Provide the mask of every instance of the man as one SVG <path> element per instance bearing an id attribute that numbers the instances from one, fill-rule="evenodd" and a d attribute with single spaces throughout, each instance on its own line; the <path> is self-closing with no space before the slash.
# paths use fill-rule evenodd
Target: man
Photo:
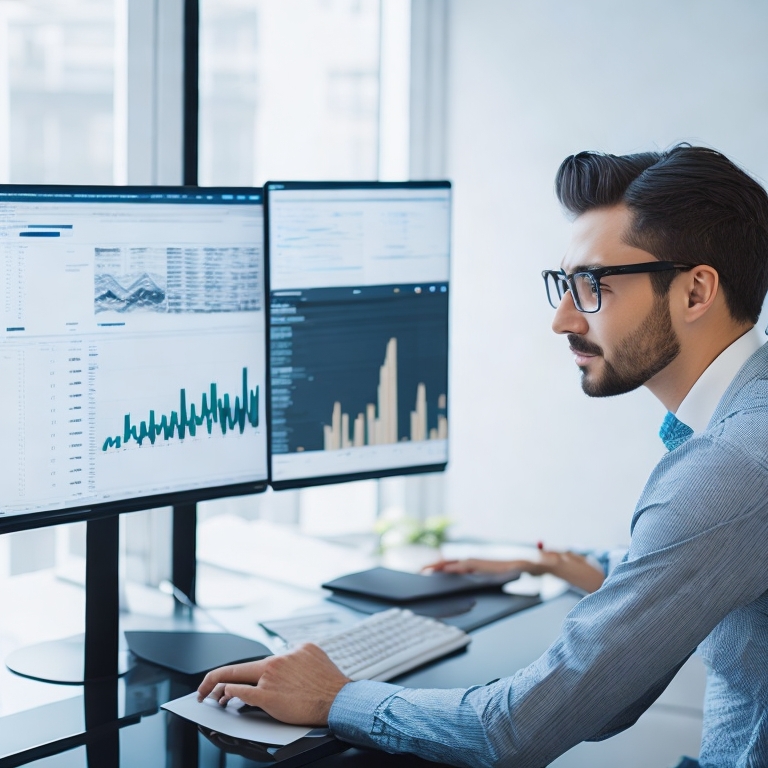
<path id="1" fill-rule="evenodd" d="M 560 635 L 540 659 L 508 679 L 464 690 L 410 690 L 371 681 L 349 682 L 317 647 L 309 645 L 285 656 L 216 670 L 205 677 L 199 696 L 213 695 L 224 703 L 234 695 L 290 723 L 329 724 L 333 732 L 349 742 L 461 765 L 543 766 L 582 740 L 604 738 L 632 725 L 659 695 L 697 646 L 709 672 L 700 762 L 701 766 L 768 766 L 768 463 L 768 346 L 759 347 L 754 330 L 768 286 L 768 197 L 758 184 L 716 151 L 681 145 L 667 152 L 617 157 L 586 152 L 567 158 L 555 182 L 559 199 L 575 219 L 571 242 L 560 270 L 545 272 L 549 298 L 556 310 L 553 329 L 567 337 L 587 395 L 599 397 L 621 394 L 645 384 L 669 410 L 662 433 L 671 450 L 652 472 L 632 517 L 630 550 L 597 590 L 583 599 L 565 619 Z M 563 493 L 599 494 L 599 469 L 592 477 L 570 477 L 563 471 Z"/>

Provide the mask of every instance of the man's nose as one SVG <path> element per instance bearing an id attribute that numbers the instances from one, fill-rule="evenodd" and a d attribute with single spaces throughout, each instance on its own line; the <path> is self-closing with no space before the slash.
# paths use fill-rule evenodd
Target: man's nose
<path id="1" fill-rule="evenodd" d="M 585 314 L 577 310 L 570 291 L 566 291 L 556 311 L 552 324 L 552 328 L 555 333 L 562 334 L 567 334 L 571 333 L 580 335 L 584 335 L 590 329 Z"/>

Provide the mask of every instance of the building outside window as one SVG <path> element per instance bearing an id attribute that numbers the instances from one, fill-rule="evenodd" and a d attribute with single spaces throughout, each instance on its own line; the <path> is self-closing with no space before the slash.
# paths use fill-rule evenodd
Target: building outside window
<path id="1" fill-rule="evenodd" d="M 201 0 L 200 93 L 200 184 L 260 185 L 270 179 L 377 179 L 378 166 L 380 33 L 380 0 L 282 0 L 279 4 L 268 0 Z"/>
<path id="2" fill-rule="evenodd" d="M 0 4 L 0 181 L 18 183 L 111 184 L 113 176 L 115 13 L 115 0 L 4 0 Z"/>

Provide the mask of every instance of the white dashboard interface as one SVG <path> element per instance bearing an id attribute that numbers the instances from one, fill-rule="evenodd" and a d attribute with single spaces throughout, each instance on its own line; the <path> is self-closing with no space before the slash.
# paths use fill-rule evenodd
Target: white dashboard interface
<path id="1" fill-rule="evenodd" d="M 209 190 L 149 191 L 40 188 L 36 191 L 0 187 L 0 515 L 5 517 L 234 484 L 264 481 L 267 477 L 263 215 L 261 195 Z"/>

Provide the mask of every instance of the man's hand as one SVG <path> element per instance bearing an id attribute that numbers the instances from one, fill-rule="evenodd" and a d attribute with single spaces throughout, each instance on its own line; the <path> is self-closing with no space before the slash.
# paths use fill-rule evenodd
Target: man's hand
<path id="1" fill-rule="evenodd" d="M 222 667 L 208 673 L 198 688 L 198 701 L 210 696 L 224 706 L 232 697 L 237 697 L 247 704 L 259 707 L 278 720 L 292 724 L 312 726 L 326 726 L 330 709 L 338 691 L 351 680 L 340 671 L 320 648 L 312 644 L 305 644 L 289 653 L 256 661 Z"/>
<path id="2" fill-rule="evenodd" d="M 542 562 L 547 561 L 548 572 L 589 593 L 595 592 L 602 586 L 605 576 L 602 570 L 594 566 L 582 555 L 570 551 L 560 552 L 550 552 L 542 551 Z"/>
<path id="3" fill-rule="evenodd" d="M 505 572 L 522 571 L 533 573 L 528 567 L 536 567 L 540 564 L 525 560 L 504 561 L 473 558 L 465 559 L 441 560 L 423 567 L 422 571 L 453 573 L 461 574 L 474 573 L 501 574 Z M 537 575 L 546 571 L 541 570 Z"/>
<path id="4" fill-rule="evenodd" d="M 523 560 L 515 560 L 507 561 L 478 559 L 442 560 L 425 567 L 425 570 L 453 573 L 503 573 L 509 571 L 521 571 L 537 576 L 547 573 L 554 575 L 587 592 L 593 592 L 600 588 L 604 580 L 603 572 L 589 563 L 584 556 L 571 552 L 564 552 L 541 550 L 539 561 Z"/>

